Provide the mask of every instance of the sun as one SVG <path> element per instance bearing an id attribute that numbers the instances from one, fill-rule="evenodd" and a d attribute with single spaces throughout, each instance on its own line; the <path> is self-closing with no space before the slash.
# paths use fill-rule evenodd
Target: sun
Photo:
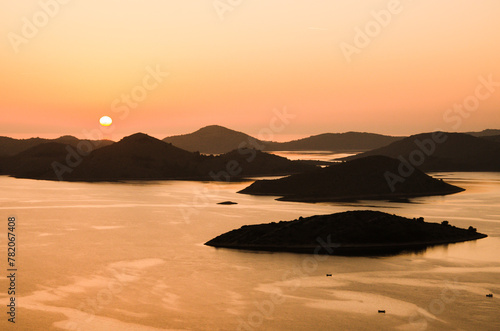
<path id="1" fill-rule="evenodd" d="M 100 118 L 100 123 L 101 125 L 106 127 L 111 125 L 113 121 L 112 120 L 109 116 L 104 116 Z"/>

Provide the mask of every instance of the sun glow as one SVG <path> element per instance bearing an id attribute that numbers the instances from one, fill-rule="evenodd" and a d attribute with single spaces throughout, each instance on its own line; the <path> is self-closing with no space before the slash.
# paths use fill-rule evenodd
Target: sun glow
<path id="1" fill-rule="evenodd" d="M 108 116 L 104 116 L 100 118 L 100 123 L 101 125 L 106 127 L 111 125 L 112 123 L 112 119 Z"/>

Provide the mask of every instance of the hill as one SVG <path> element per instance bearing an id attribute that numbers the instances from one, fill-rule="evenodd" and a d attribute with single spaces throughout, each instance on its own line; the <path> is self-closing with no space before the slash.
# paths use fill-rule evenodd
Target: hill
<path id="1" fill-rule="evenodd" d="M 200 155 L 183 150 L 142 133 L 139 133 L 126 137 L 116 143 L 94 151 L 83 159 L 82 163 L 73 170 L 67 177 L 68 180 L 81 180 L 86 181 L 140 179 L 165 179 L 185 177 L 190 175 L 198 162 L 200 162 Z"/>
<path id="2" fill-rule="evenodd" d="M 87 155 L 83 155 L 69 145 L 51 142 L 39 145 L 19 154 L 9 158 L 3 158 L 0 162 L 0 169 L 3 174 L 24 178 L 75 181 L 100 181 L 187 179 L 198 180 L 215 180 L 228 181 L 239 180 L 247 176 L 284 175 L 313 169 L 316 167 L 297 161 L 293 161 L 277 156 L 250 149 L 242 149 L 218 156 L 207 156 L 196 153 L 189 152 L 142 133 L 138 133 L 127 137 L 116 143 L 93 151 Z"/>
<path id="3" fill-rule="evenodd" d="M 352 132 L 347 132 L 345 133 L 326 133 L 288 142 L 280 143 L 267 143 L 264 150 L 269 151 L 338 151 L 365 151 L 381 147 L 402 139 L 403 137 L 388 136 L 370 133 Z"/>
<path id="4" fill-rule="evenodd" d="M 252 177 L 250 176 L 286 175 L 314 170 L 317 167 L 306 162 L 298 161 L 292 161 L 286 158 L 270 154 L 257 150 L 247 148 L 232 151 L 228 153 L 217 156 L 207 156 L 197 169 L 198 175 L 209 174 L 217 174 L 214 177 L 223 179 L 228 177 L 228 173 L 233 178 Z"/>
<path id="5" fill-rule="evenodd" d="M 394 254 L 409 250 L 414 251 L 422 250 L 429 246 L 459 242 L 484 238 L 486 235 L 479 233 L 472 226 L 468 230 L 454 227 L 444 222 L 440 224 L 424 222 L 423 218 L 411 219 L 376 211 L 348 211 L 340 213 L 307 217 L 285 222 L 251 225 L 247 225 L 223 234 L 209 241 L 205 245 L 216 247 L 252 250 L 273 251 L 280 251 L 317 254 L 346 255 L 369 255 Z"/>
<path id="6" fill-rule="evenodd" d="M 211 125 L 189 134 L 167 137 L 162 140 L 171 143 L 180 148 L 193 152 L 198 151 L 205 154 L 220 154 L 235 150 L 241 147 L 253 148 L 265 151 L 309 151 L 313 150 L 318 151 L 364 151 L 384 146 L 403 138 L 376 134 L 355 132 L 339 133 L 326 133 L 288 142 L 278 143 L 280 142 L 263 141 L 241 132 L 236 131 L 217 125 Z"/>
<path id="7" fill-rule="evenodd" d="M 98 148 L 106 146 L 111 144 L 114 142 L 107 140 L 81 140 L 75 137 L 71 136 L 64 136 L 54 139 L 35 138 L 25 139 L 17 139 L 6 137 L 0 137 L 0 157 L 6 157 L 13 156 L 29 149 L 38 145 L 53 142 L 58 143 L 67 144 L 76 148 L 80 142 L 87 142 L 91 143 L 94 148 Z"/>
<path id="8" fill-rule="evenodd" d="M 381 155 L 406 160 L 424 171 L 500 171 L 500 143 L 462 133 L 449 133 L 435 132 L 415 135 L 393 143 L 387 146 L 357 155 L 345 158 L 345 160 L 351 160 L 368 156 Z"/>
<path id="9" fill-rule="evenodd" d="M 500 130 L 498 129 L 485 129 L 485 130 L 477 132 L 467 132 L 465 133 L 476 137 L 483 137 L 496 136 L 500 135 Z"/>
<path id="10" fill-rule="evenodd" d="M 309 202 L 355 200 L 404 199 L 412 197 L 450 194 L 459 192 L 463 189 L 433 178 L 416 169 L 410 176 L 394 182 L 394 175 L 398 174 L 399 161 L 394 159 L 382 156 L 371 156 L 333 165 L 326 168 L 319 168 L 311 171 L 274 180 L 259 180 L 239 192 L 244 194 L 282 196 L 279 200 Z"/>
<path id="11" fill-rule="evenodd" d="M 51 142 L 38 144 L 26 150 L 11 157 L 4 157 L 0 162 L 0 166 L 1 174 L 15 177 L 41 179 L 57 179 L 52 166 L 53 162 L 65 163 L 68 152 L 67 148 L 72 146 L 66 144 Z"/>
<path id="12" fill-rule="evenodd" d="M 8 156 L 12 156 L 19 153 L 24 151 L 39 144 L 46 143 L 48 140 L 40 138 L 20 139 L 16 139 L 8 137 L 3 137 L 3 135 L 0 139 L 0 157 Z"/>
<path id="13" fill-rule="evenodd" d="M 188 134 L 173 136 L 164 138 L 163 141 L 171 144 L 185 150 L 193 152 L 199 151 L 198 152 L 206 154 L 220 154 L 235 150 L 241 147 L 252 147 L 257 149 L 265 143 L 244 133 L 236 131 L 217 125 L 212 125 L 210 126 L 204 127 L 192 133 Z"/>

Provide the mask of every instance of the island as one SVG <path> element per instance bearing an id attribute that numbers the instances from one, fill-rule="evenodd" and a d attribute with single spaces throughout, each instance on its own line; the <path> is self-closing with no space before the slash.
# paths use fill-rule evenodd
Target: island
<path id="1" fill-rule="evenodd" d="M 422 196 L 443 195 L 461 192 L 463 189 L 432 177 L 415 168 L 408 168 L 398 160 L 384 156 L 371 156 L 332 165 L 325 168 L 319 168 L 275 180 L 258 180 L 238 193 L 257 195 L 282 196 L 278 200 L 306 202 L 348 201 L 361 200 L 391 200 L 404 201 L 409 198 Z"/>
<path id="2" fill-rule="evenodd" d="M 386 146 L 355 155 L 344 158 L 344 160 L 352 160 L 369 156 L 380 155 L 395 158 L 401 161 L 411 163 L 417 168 L 426 172 L 438 172 L 449 171 L 454 172 L 461 171 L 500 172 L 500 143 L 493 137 L 484 136 L 478 137 L 462 133 L 438 132 L 431 132 L 414 135 L 394 142 Z"/>
<path id="3" fill-rule="evenodd" d="M 137 133 L 126 137 L 115 143 L 96 148 L 88 141 L 81 141 L 75 146 L 66 142 L 73 140 L 54 141 L 38 144 L 12 156 L 0 156 L 0 175 L 7 175 L 18 178 L 83 182 L 142 180 L 187 180 L 210 181 L 239 181 L 251 176 L 280 176 L 312 170 L 317 166 L 298 161 L 294 161 L 247 147 L 243 147 L 221 155 L 204 155 L 198 152 L 187 151 L 143 133 Z"/>
<path id="4" fill-rule="evenodd" d="M 383 255 L 391 255 L 406 252 L 415 252 L 422 251 L 431 246 L 448 244 L 480 239 L 488 236 L 479 232 L 471 226 L 467 229 L 458 228 L 445 221 L 441 223 L 426 223 L 422 217 L 411 219 L 378 211 L 364 210 L 361 211 L 350 211 L 326 215 L 320 215 L 296 219 L 291 221 L 272 222 L 267 224 L 247 225 L 223 234 L 205 243 L 205 245 L 213 247 L 259 251 L 284 252 L 356 256 Z"/>

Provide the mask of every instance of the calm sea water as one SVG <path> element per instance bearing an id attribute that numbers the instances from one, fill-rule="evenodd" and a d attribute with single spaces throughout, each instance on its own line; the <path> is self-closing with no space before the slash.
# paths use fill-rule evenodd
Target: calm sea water
<path id="1" fill-rule="evenodd" d="M 0 245 L 1 275 L 0 282 L 1 330 L 371 330 L 500 330 L 500 173 L 441 173 L 436 175 L 468 190 L 462 193 L 443 197 L 418 198 L 409 203 L 365 202 L 346 204 L 331 203 L 309 204 L 276 201 L 271 197 L 255 197 L 234 193 L 250 183 L 167 182 L 135 183 L 68 183 L 26 180 L 0 177 Z M 478 241 L 433 248 L 423 253 L 371 258 L 303 255 L 284 253 L 258 253 L 206 247 L 203 243 L 220 234 L 243 225 L 294 219 L 298 217 L 331 213 L 356 209 L 374 209 L 409 217 L 423 217 L 428 221 L 448 220 L 451 224 L 462 227 L 473 226 L 490 237 Z M 9 216 L 17 217 L 17 323 L 14 327 L 7 322 L 6 244 L 7 220 Z M 238 205 L 225 206 L 215 204 L 227 200 L 236 201 Z M 486 298 L 487 293 L 494 293 L 494 298 Z"/>
<path id="2" fill-rule="evenodd" d="M 306 151 L 308 152 L 300 151 L 277 151 L 269 153 L 280 156 L 285 157 L 292 160 L 308 160 L 331 161 L 335 161 L 339 159 L 358 154 L 356 153 L 334 153 L 326 151 Z"/>

